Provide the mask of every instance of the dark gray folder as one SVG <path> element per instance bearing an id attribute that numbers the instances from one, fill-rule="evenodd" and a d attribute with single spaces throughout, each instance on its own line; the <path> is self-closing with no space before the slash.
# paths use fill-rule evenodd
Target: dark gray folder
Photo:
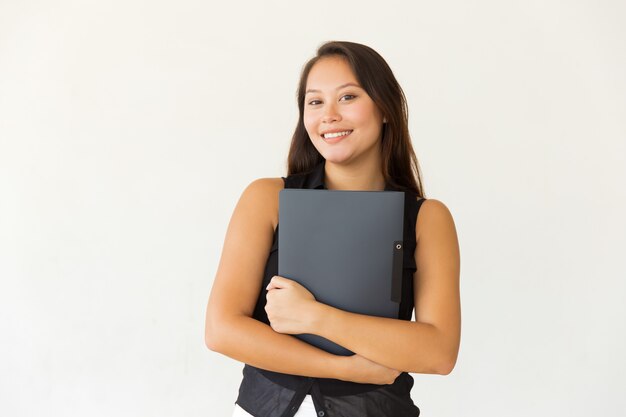
<path id="1" fill-rule="evenodd" d="M 354 191 L 307 189 L 284 189 L 279 192 L 278 274 L 296 281 L 308 289 L 318 301 L 350 312 L 390 318 L 398 318 L 402 279 L 404 208 L 404 192 L 392 191 Z M 318 335 L 302 334 L 293 336 L 334 354 L 348 356 L 354 352 Z"/>

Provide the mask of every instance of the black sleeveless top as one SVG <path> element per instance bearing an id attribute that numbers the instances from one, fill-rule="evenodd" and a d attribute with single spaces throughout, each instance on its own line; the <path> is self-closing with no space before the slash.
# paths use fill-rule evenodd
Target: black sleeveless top
<path id="1" fill-rule="evenodd" d="M 375 415 L 380 416 L 401 416 L 414 417 L 419 416 L 420 411 L 409 395 L 414 382 L 412 375 L 406 372 L 401 373 L 392 385 L 363 384 L 335 379 L 309 377 L 280 373 L 258 368 L 245 364 L 243 370 L 243 378 L 236 403 L 246 411 L 256 417 L 293 417 L 307 394 L 311 394 L 317 412 L 319 417 Z M 415 230 L 417 215 L 424 199 L 417 200 L 417 194 L 411 191 L 405 191 L 404 245 L 403 267 L 401 301 L 399 305 L 399 319 L 411 321 L 414 307 L 413 276 L 416 269 L 416 263 L 413 255 L 416 247 Z M 253 314 L 253 318 L 270 325 L 265 309 L 267 290 L 264 290 L 274 275 L 278 275 L 278 225 L 277 225 L 266 264 L 263 281 Z M 325 161 L 321 161 L 311 172 L 282 177 L 287 188 L 325 189 L 324 176 Z M 385 191 L 400 191 L 386 184 Z"/>

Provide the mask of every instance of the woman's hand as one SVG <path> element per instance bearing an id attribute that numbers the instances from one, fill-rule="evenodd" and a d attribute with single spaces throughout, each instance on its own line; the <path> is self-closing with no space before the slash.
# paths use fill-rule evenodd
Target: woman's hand
<path id="1" fill-rule="evenodd" d="M 345 357 L 345 368 L 343 380 L 360 383 L 378 384 L 379 385 L 392 384 L 402 372 L 388 367 L 386 367 L 357 354 Z"/>
<path id="2" fill-rule="evenodd" d="M 316 318 L 316 306 L 319 304 L 311 292 L 295 281 L 279 276 L 273 276 L 269 284 L 266 288 L 268 291 L 266 298 L 267 302 L 265 308 L 271 326 L 274 331 L 285 334 L 293 334 L 312 333 L 313 328 L 313 324 Z"/>

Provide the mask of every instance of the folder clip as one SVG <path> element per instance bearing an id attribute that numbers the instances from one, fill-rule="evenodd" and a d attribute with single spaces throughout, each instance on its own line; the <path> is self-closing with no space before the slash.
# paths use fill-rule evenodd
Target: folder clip
<path id="1" fill-rule="evenodd" d="M 391 295 L 391 301 L 393 302 L 400 303 L 401 301 L 402 281 L 403 263 L 403 241 L 394 241 L 393 254 L 392 276 Z"/>

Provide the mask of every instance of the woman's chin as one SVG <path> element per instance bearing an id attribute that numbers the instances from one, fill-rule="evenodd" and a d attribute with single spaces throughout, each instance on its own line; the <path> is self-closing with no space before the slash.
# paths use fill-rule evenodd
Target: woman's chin
<path id="1" fill-rule="evenodd" d="M 341 164 L 349 161 L 351 156 L 348 152 L 337 152 L 329 151 L 331 152 L 327 152 L 321 153 L 324 158 L 327 162 L 329 162 L 337 164 Z"/>

